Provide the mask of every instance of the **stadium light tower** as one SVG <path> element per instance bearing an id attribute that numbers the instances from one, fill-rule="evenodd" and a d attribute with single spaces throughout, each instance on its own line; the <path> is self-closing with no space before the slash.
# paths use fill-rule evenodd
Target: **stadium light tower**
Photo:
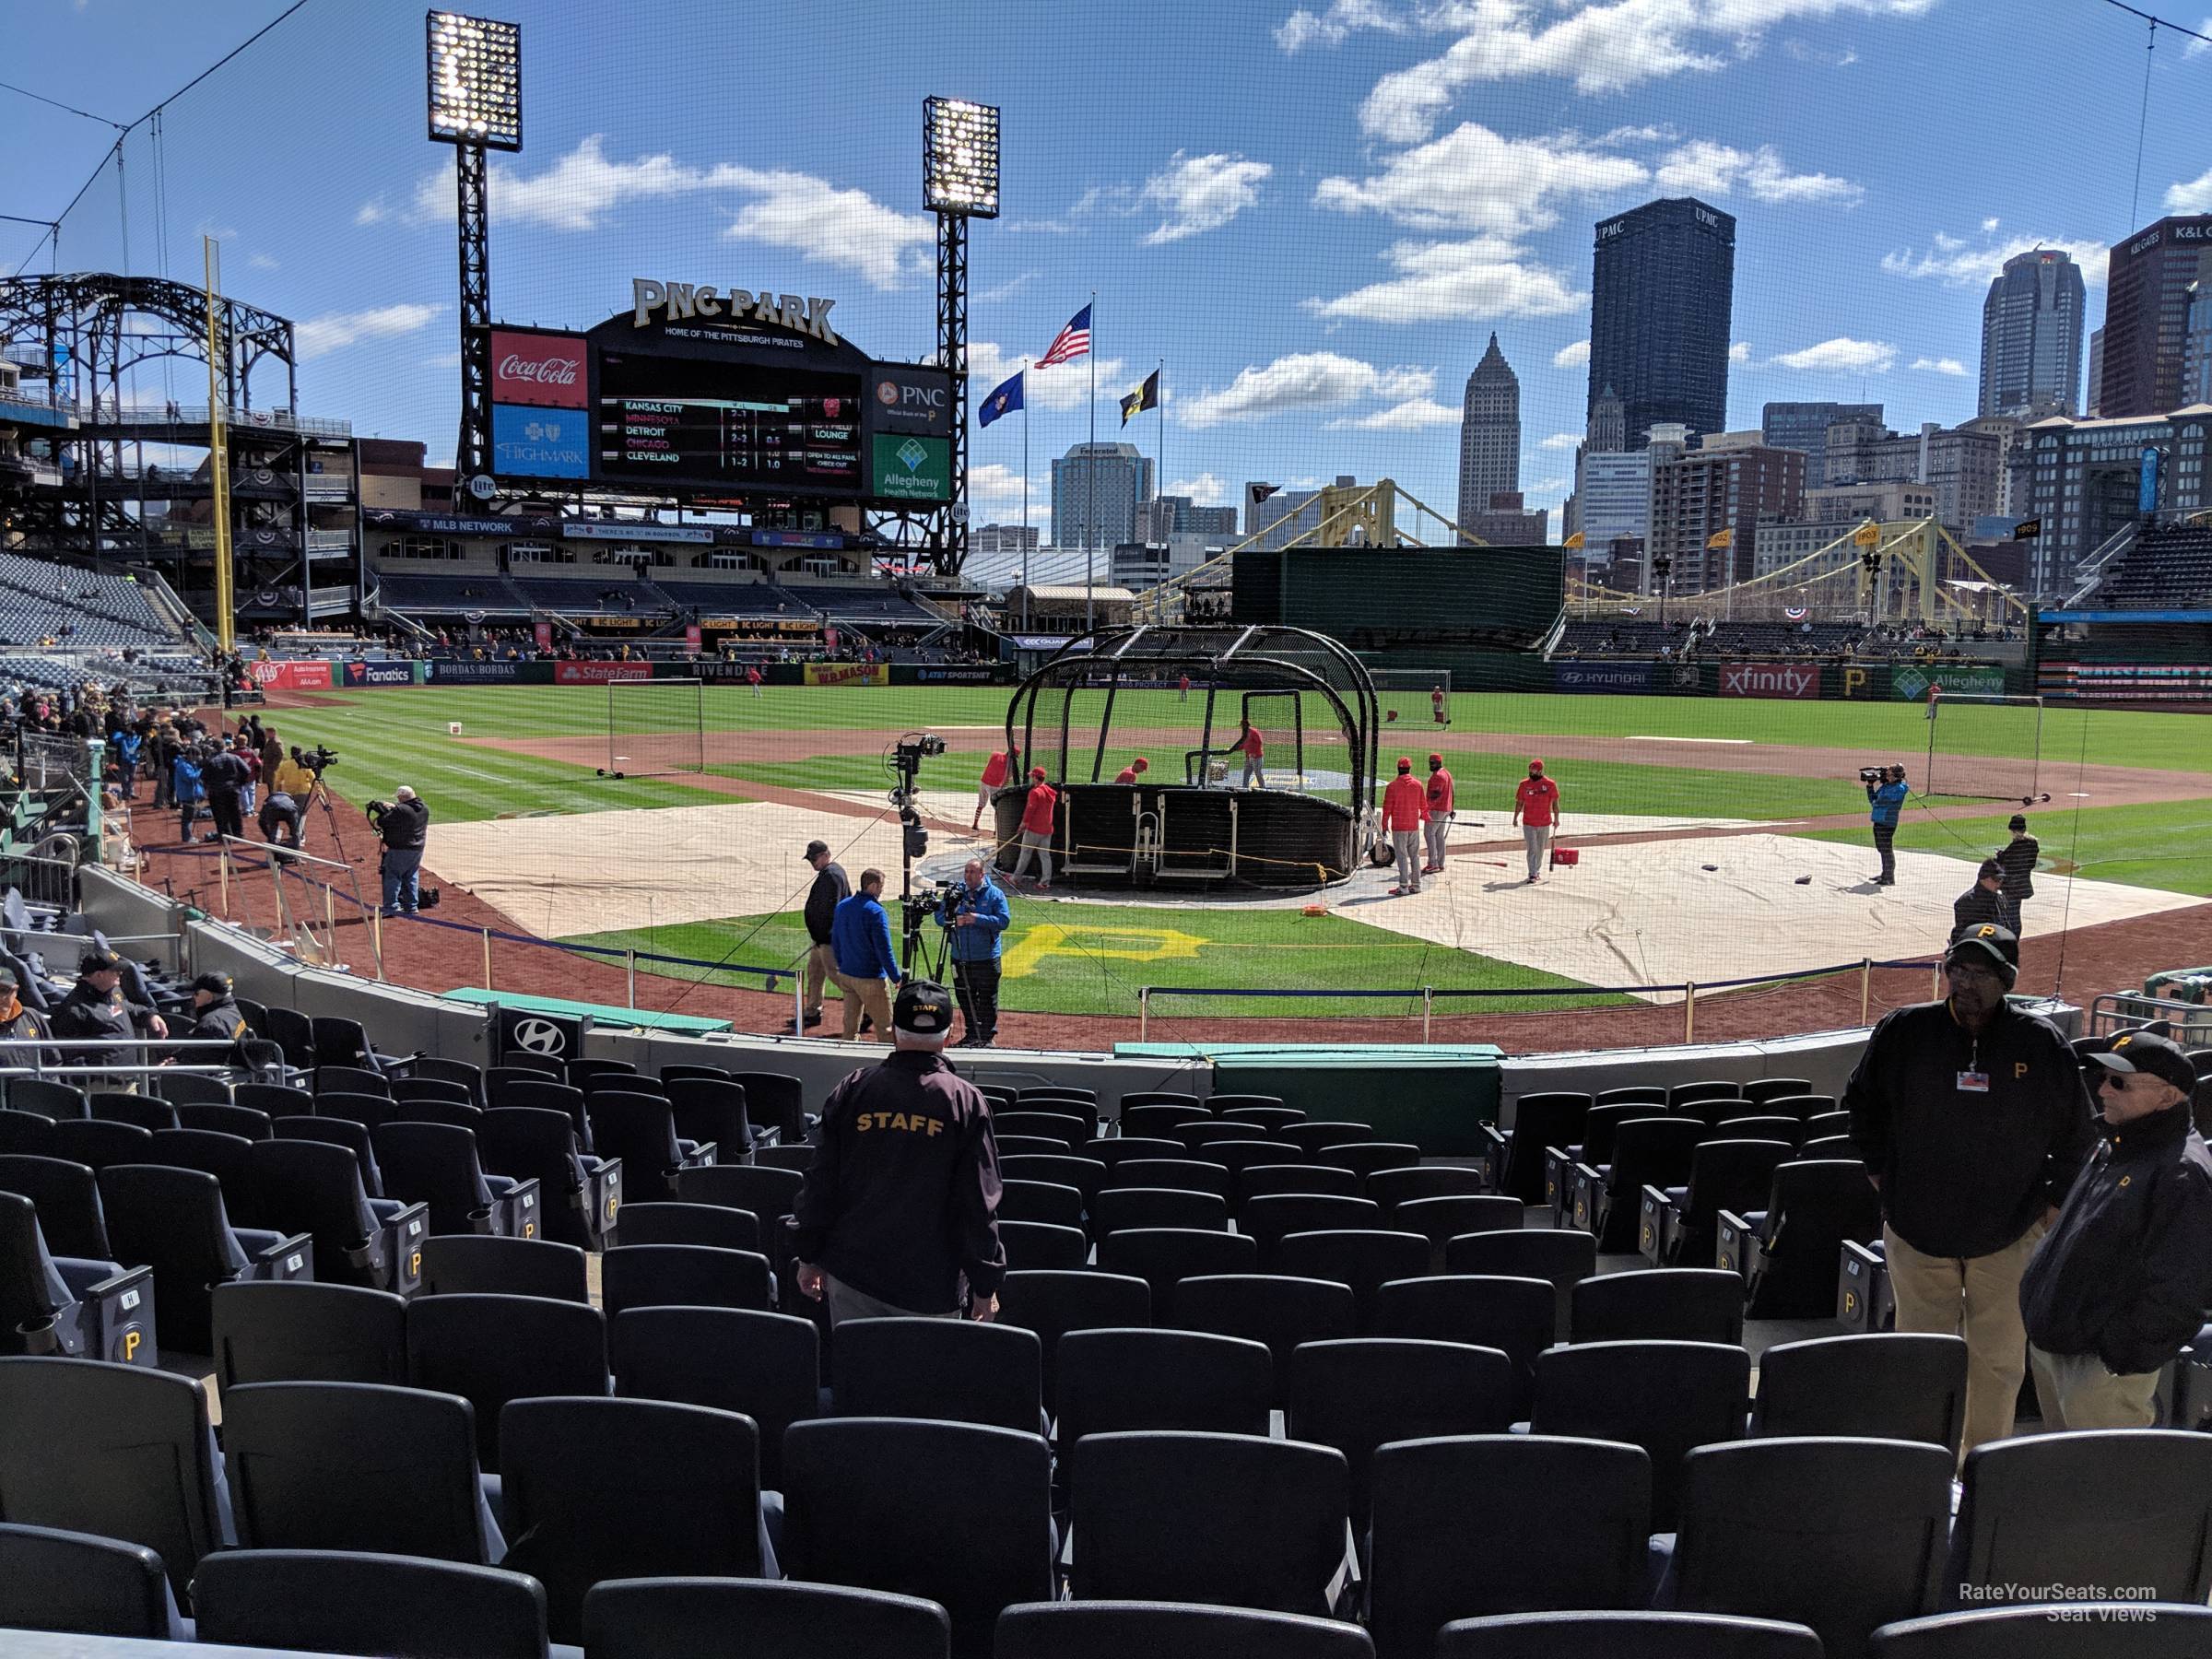
<path id="1" fill-rule="evenodd" d="M 939 363 L 950 372 L 953 389 L 950 460 L 951 499 L 932 538 L 933 561 L 944 574 L 957 573 L 964 560 L 968 538 L 968 385 L 967 382 L 968 219 L 999 216 L 999 109 L 968 100 L 932 96 L 924 102 L 924 205 L 936 216 L 937 339 Z"/>
<path id="2" fill-rule="evenodd" d="M 488 495 L 490 468 L 489 355 L 490 313 L 488 269 L 487 160 L 488 150 L 516 151 L 522 147 L 519 25 L 434 9 L 427 14 L 428 124 L 429 140 L 454 146 L 458 200 L 459 301 L 463 393 L 456 455 L 457 474 L 477 496 Z"/>

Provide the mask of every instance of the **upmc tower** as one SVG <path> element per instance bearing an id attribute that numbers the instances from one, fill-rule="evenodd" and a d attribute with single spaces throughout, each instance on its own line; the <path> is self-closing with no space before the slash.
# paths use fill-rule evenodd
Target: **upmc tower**
<path id="1" fill-rule="evenodd" d="M 1588 409 L 1608 385 L 1624 404 L 1628 448 L 1641 450 L 1654 423 L 1683 423 L 1699 435 L 1724 430 L 1735 222 L 1733 217 L 1692 198 L 1657 200 L 1595 226 Z"/>
<path id="2" fill-rule="evenodd" d="M 2111 250 L 2100 383 L 2097 389 L 2100 414 L 2107 418 L 2161 414 L 2188 403 L 2183 385 L 2187 315 L 2194 284 L 2212 275 L 2212 215 L 2162 218 Z"/>

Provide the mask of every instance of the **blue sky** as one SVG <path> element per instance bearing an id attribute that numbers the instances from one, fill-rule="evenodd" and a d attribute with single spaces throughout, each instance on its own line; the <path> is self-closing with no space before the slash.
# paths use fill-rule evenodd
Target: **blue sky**
<path id="1" fill-rule="evenodd" d="M 1981 293 L 2005 253 L 2040 241 L 2075 250 L 2101 318 L 2104 246 L 2129 229 L 2146 30 L 2100 0 L 1237 0 L 1087 6 L 819 0 L 807 7 L 621 7 L 531 3 L 487 8 L 524 26 L 525 149 L 495 160 L 493 300 L 504 320 L 585 327 L 625 307 L 637 274 L 835 297 L 840 329 L 877 356 L 923 358 L 932 347 L 931 238 L 918 187 L 922 98 L 941 91 L 1003 106 L 1006 217 L 973 228 L 971 335 L 978 396 L 1098 290 L 1099 436 L 1118 435 L 1113 399 L 1166 359 L 1165 479 L 1208 500 L 1235 501 L 1243 481 L 1391 476 L 1438 508 L 1453 507 L 1459 393 L 1493 328 L 1523 382 L 1524 489 L 1545 507 L 1563 496 L 1583 408 L 1592 224 L 1654 194 L 1698 194 L 1738 217 L 1730 425 L 1753 427 L 1769 398 L 1880 399 L 1897 428 L 1973 414 Z M 198 280 L 200 232 L 221 237 L 227 289 L 300 323 L 302 407 L 450 453 L 455 414 L 454 267 L 445 152 L 423 139 L 421 5 L 315 0 L 167 112 L 159 147 L 141 126 L 63 225 L 63 268 L 139 269 Z M 18 0 L 3 79 L 128 121 L 284 8 L 278 1 Z M 2171 210 L 2212 211 L 2212 56 L 2167 33 L 2153 54 L 2137 223 Z M 0 92 L 1 213 L 57 214 L 113 142 L 108 127 Z M 1087 364 L 1031 378 L 1030 513 L 1044 521 L 1049 456 L 1086 435 Z M 971 453 L 978 519 L 1017 516 L 1022 431 L 1012 420 L 978 435 Z M 13 271 L 41 232 L 0 223 L 0 258 Z M 1147 414 L 1127 433 L 1152 453 L 1161 422 Z"/>

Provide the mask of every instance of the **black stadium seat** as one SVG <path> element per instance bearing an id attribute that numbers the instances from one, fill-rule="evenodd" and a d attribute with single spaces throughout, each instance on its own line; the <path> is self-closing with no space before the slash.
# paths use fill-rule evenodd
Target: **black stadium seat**
<path id="1" fill-rule="evenodd" d="M 685 1306 L 629 1308 L 610 1322 L 610 1351 L 618 1393 L 624 1397 L 653 1399 L 740 1413 L 753 1419 L 759 1432 L 760 1481 L 767 1489 L 781 1490 L 783 1434 L 791 1423 L 812 1418 L 821 1413 L 820 1335 L 811 1320 L 756 1310 Z"/>
<path id="2" fill-rule="evenodd" d="M 541 1296 L 581 1302 L 589 1301 L 587 1261 L 583 1251 L 571 1245 L 474 1234 L 433 1235 L 425 1241 L 421 1288 L 425 1295 L 465 1294 L 499 1294 Z"/>
<path id="3" fill-rule="evenodd" d="M 157 1165 L 120 1165 L 100 1171 L 100 1188 L 116 1257 L 152 1267 L 163 1341 L 173 1350 L 206 1354 L 212 1347 L 210 1296 L 213 1286 L 234 1279 L 294 1279 L 313 1277 L 313 1247 L 311 1236 L 232 1229 L 218 1178 L 200 1171 Z"/>
<path id="4" fill-rule="evenodd" d="M 2212 1609 L 2197 1604 L 2130 1602 L 2120 1604 L 2062 1603 L 2017 1605 L 1899 1621 L 1877 1630 L 1868 1649 L 1870 1659 L 2199 1659 L 2212 1649 Z"/>
<path id="5" fill-rule="evenodd" d="M 1683 1455 L 1691 1448 L 1742 1438 L 1748 1398 L 1750 1357 L 1741 1347 L 1675 1341 L 1632 1341 L 1576 1345 L 1547 1349 L 1536 1359 L 1531 1432 L 1617 1440 L 1641 1446 L 1651 1455 L 1653 1473 L 1653 1531 L 1674 1530 Z"/>
<path id="6" fill-rule="evenodd" d="M 652 1202 L 623 1206 L 618 1213 L 618 1241 L 625 1244 L 695 1244 L 728 1249 L 759 1252 L 763 1249 L 760 1222 L 751 1212 L 720 1205 L 677 1202 Z"/>
<path id="7" fill-rule="evenodd" d="M 774 1282 L 767 1257 L 754 1253 L 686 1245 L 628 1245 L 608 1249 L 602 1256 L 602 1305 L 609 1320 L 628 1307 L 687 1305 L 769 1309 L 774 1304 Z"/>
<path id="8" fill-rule="evenodd" d="M 151 1366 L 159 1359 L 153 1275 L 146 1265 L 128 1269 L 109 1259 L 55 1255 L 48 1250 L 33 1201 L 20 1194 L 0 1190 L 0 1353 L 60 1355 Z"/>
<path id="9" fill-rule="evenodd" d="M 1673 1612 L 1583 1612 L 1504 1616 L 1453 1622 L 1439 1634 L 1433 1659 L 1581 1659 L 1581 1655 L 1605 1655 L 1606 1659 L 1823 1659 L 1820 1639 L 1806 1627 L 1772 1620 Z"/>
<path id="10" fill-rule="evenodd" d="M 1081 1229 L 1047 1223 L 1003 1220 L 996 1227 L 1009 1269 L 1030 1271 L 1057 1271 L 1079 1269 L 1085 1265 L 1090 1247 Z"/>
<path id="11" fill-rule="evenodd" d="M 1030 1330 L 972 1322 L 916 1317 L 849 1319 L 837 1326 L 833 1349 L 833 1392 L 839 1416 L 930 1418 L 1041 1432 L 1043 1420 L 1041 1341 Z"/>
<path id="12" fill-rule="evenodd" d="M 194 1582 L 196 1635 L 202 1642 L 330 1653 L 347 1650 L 409 1654 L 411 1659 L 546 1659 L 547 1641 L 546 1593 L 536 1581 L 522 1573 L 487 1567 L 364 1551 L 258 1549 L 225 1551 L 203 1563 Z"/>
<path id="13" fill-rule="evenodd" d="M 1356 1304 L 1349 1286 L 1332 1281 L 1259 1273 L 1184 1277 L 1170 1288 L 1167 1314 L 1174 1328 L 1242 1338 L 1266 1345 L 1272 1357 L 1274 1398 L 1277 1405 L 1288 1404 L 1292 1353 L 1302 1344 L 1353 1337 L 1358 1330 Z"/>
<path id="14" fill-rule="evenodd" d="M 606 1321 L 598 1310 L 571 1301 L 526 1296 L 449 1295 L 419 1298 L 408 1307 L 406 1323 L 407 1386 L 466 1398 L 475 1413 L 478 1463 L 487 1474 L 501 1469 L 500 1410 L 511 1400 L 547 1395 L 605 1395 L 610 1388 Z"/>
<path id="15" fill-rule="evenodd" d="M 919 1597 L 819 1584 L 725 1578 L 643 1577 L 600 1582 L 584 1598 L 582 1637 L 590 1659 L 668 1659 L 672 1655 L 728 1652 L 732 1631 L 743 1631 L 747 1645 L 761 1654 L 841 1654 L 855 1659 L 947 1659 L 951 1624 L 942 1606 Z"/>
<path id="16" fill-rule="evenodd" d="M 1265 1436 L 1269 1425 L 1272 1363 L 1268 1348 L 1259 1342 L 1177 1330 L 1130 1328 L 1096 1328 L 1065 1332 L 1058 1345 L 1058 1389 L 1053 1401 L 1056 1440 L 1064 1451 L 1073 1448 L 1088 1433 L 1170 1429 Z"/>
<path id="17" fill-rule="evenodd" d="M 251 1143 L 247 1163 L 257 1218 L 288 1233 L 303 1232 L 314 1239 L 318 1279 L 411 1294 L 420 1283 L 420 1253 L 430 1229 L 429 1206 L 397 1199 L 371 1199 L 362 1186 L 359 1159 L 347 1147 L 300 1137 Z"/>
<path id="18" fill-rule="evenodd" d="M 1000 1285 L 997 1323 L 1033 1331 L 1041 1340 L 1044 1399 L 1049 1403 L 1057 1398 L 1057 1354 L 1062 1334 L 1071 1330 L 1147 1326 L 1152 1320 L 1150 1288 L 1143 1279 L 1102 1271 L 1009 1271 Z"/>
<path id="19" fill-rule="evenodd" d="M 168 1641 L 181 1639 L 176 1609 L 159 1553 L 143 1546 L 72 1531 L 29 1525 L 0 1524 L 0 1629 L 67 1632 L 72 1634 Z"/>
<path id="20" fill-rule="evenodd" d="M 1034 1181 L 1003 1181 L 996 1214 L 1000 1221 L 1026 1221 L 1082 1230 L 1084 1219 L 1084 1206 L 1081 1192 L 1072 1187 Z"/>
<path id="21" fill-rule="evenodd" d="M 1820 1338 L 1769 1346 L 1761 1355 L 1752 1433 L 1765 1435 L 1861 1436 L 1926 1441 L 1957 1451 L 1961 1441 L 1967 1366 L 1966 1342 L 1957 1335 L 1890 1332 Z"/>
<path id="22" fill-rule="evenodd" d="M 1418 1339 L 1365 1337 L 1305 1343 L 1290 1356 L 1286 1432 L 1289 1439 L 1331 1446 L 1344 1455 L 1349 1471 L 1351 1516 L 1356 1535 L 1364 1535 L 1369 1521 L 1371 1464 L 1378 1448 L 1388 1441 L 1503 1432 L 1515 1421 L 1514 1367 L 1501 1351 L 1465 1344 Z"/>
<path id="23" fill-rule="evenodd" d="M 1665 1268 L 1605 1275 L 1582 1280 L 1572 1289 L 1570 1339 L 1575 1342 L 1667 1339 L 1736 1344 L 1743 1335 L 1743 1287 L 1735 1274 L 1713 1268 Z"/>
<path id="24" fill-rule="evenodd" d="M 55 1255 L 107 1261 L 112 1253 L 94 1171 L 90 1167 L 58 1159 L 18 1154 L 0 1156 L 0 1191 L 21 1194 L 36 1206 L 39 1226 L 50 1249 Z"/>
<path id="25" fill-rule="evenodd" d="M 1122 1230 L 1102 1238 L 1099 1247 L 1099 1266 L 1104 1271 L 1145 1279 L 1150 1290 L 1154 1309 L 1169 1307 L 1175 1282 L 1188 1277 L 1257 1272 L 1261 1256 L 1257 1243 L 1249 1236 L 1202 1229 L 1148 1228 Z"/>
<path id="26" fill-rule="evenodd" d="M 1366 1632 L 1341 1620 L 1184 1603 L 1088 1600 L 1029 1604 L 1007 1608 L 998 1623 L 994 1659 L 1208 1659 L 1228 1655 L 1265 1655 L 1266 1659 L 1372 1659 L 1375 1650 Z"/>
<path id="27" fill-rule="evenodd" d="M 406 1302 L 399 1296 L 381 1290 L 312 1282 L 238 1283 L 218 1286 L 213 1294 L 213 1357 L 218 1391 L 227 1394 L 233 1386 L 268 1382 L 341 1382 L 404 1385 L 406 1382 Z"/>

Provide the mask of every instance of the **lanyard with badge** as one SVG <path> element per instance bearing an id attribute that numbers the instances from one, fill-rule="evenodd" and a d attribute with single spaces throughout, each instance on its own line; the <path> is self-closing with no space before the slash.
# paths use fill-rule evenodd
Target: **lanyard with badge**
<path id="1" fill-rule="evenodd" d="M 1956 1087 L 1959 1091 L 1983 1094 L 1989 1093 L 1990 1081 L 1989 1075 L 1979 1066 L 1979 1035 L 1971 1037 L 1971 1048 L 1969 1068 L 1956 1073 Z"/>

